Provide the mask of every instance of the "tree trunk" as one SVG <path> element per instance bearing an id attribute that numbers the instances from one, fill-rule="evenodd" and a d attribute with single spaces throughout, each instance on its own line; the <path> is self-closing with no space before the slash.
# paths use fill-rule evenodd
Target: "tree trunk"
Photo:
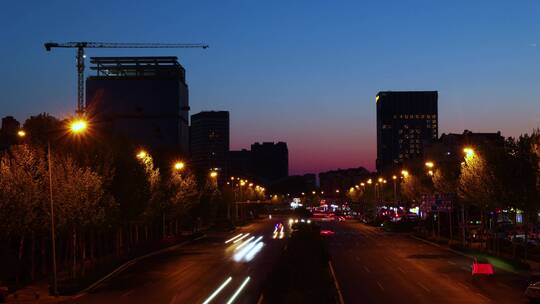
<path id="1" fill-rule="evenodd" d="M 76 276 L 76 272 L 77 254 L 77 234 L 75 226 L 72 231 L 72 251 L 73 255 L 72 266 L 72 273 L 74 279 Z"/>
<path id="2" fill-rule="evenodd" d="M 31 236 L 31 274 L 30 272 L 31 280 L 34 281 L 35 279 L 35 231 L 32 231 Z"/>
<path id="3" fill-rule="evenodd" d="M 23 265 L 22 260 L 24 252 L 24 244 L 25 238 L 24 233 L 20 238 L 19 242 L 18 255 L 18 267 L 16 277 L 16 286 L 19 286 L 20 281 L 23 267 L 21 266 Z"/>

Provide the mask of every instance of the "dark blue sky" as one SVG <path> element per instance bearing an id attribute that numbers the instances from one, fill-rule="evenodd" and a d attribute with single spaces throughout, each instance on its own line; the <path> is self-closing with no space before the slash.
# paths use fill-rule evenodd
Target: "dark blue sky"
<path id="1" fill-rule="evenodd" d="M 380 90 L 439 90 L 440 132 L 497 131 L 514 136 L 540 126 L 539 88 L 540 82 L 540 1 L 227 1 L 33 1 L 33 7 L 26 1 L 3 1 L 0 11 L 0 65 L 0 116 L 13 115 L 22 120 L 30 115 L 45 111 L 60 117 L 71 115 L 76 105 L 74 50 L 56 50 L 46 53 L 41 44 L 46 41 L 172 42 L 206 42 L 212 46 L 207 50 L 88 50 L 88 55 L 177 55 L 187 70 L 192 114 L 202 110 L 231 110 L 231 143 L 233 148 L 247 147 L 254 141 L 288 141 L 290 154 L 291 173 L 315 172 L 340 167 L 366 166 L 373 169 L 375 156 L 375 94 Z"/>

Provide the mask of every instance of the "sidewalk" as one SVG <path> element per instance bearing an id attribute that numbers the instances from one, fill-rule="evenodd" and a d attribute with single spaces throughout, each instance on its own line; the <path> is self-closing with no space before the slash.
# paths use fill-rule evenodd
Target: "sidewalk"
<path id="1" fill-rule="evenodd" d="M 485 252 L 472 249 L 456 249 L 452 248 L 448 245 L 437 243 L 424 237 L 417 235 L 412 234 L 411 237 L 415 239 L 446 250 L 450 251 L 454 253 L 471 259 L 471 261 L 475 258 L 485 259 L 490 263 L 497 269 L 507 272 L 522 276 L 529 276 L 531 270 L 526 270 L 515 266 L 507 259 L 491 255 Z M 532 270 L 534 265 L 530 265 Z M 527 263 L 530 264 L 528 260 Z"/>
<path id="2" fill-rule="evenodd" d="M 47 279 L 38 281 L 19 289 L 7 295 L 5 303 L 63 303 L 72 301 L 75 296 L 82 294 L 98 286 L 108 279 L 141 260 L 161 253 L 176 249 L 186 244 L 205 237 L 209 229 L 206 226 L 206 229 L 202 229 L 197 233 L 203 233 L 199 237 L 191 238 L 156 250 L 131 259 L 123 263 L 82 290 L 75 295 L 69 295 L 53 296 L 49 294 L 49 283 Z"/>

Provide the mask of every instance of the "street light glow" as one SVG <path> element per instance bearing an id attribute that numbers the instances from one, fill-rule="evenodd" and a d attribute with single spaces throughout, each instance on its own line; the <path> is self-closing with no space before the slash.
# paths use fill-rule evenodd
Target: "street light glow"
<path id="1" fill-rule="evenodd" d="M 88 124 L 86 120 L 82 119 L 77 119 L 71 122 L 69 127 L 72 133 L 78 134 L 84 132 L 87 128 Z"/>
<path id="2" fill-rule="evenodd" d="M 177 161 L 179 162 L 175 162 L 174 167 L 175 170 L 180 170 L 184 169 L 185 165 L 183 162 Z"/>
<path id="3" fill-rule="evenodd" d="M 218 175 L 217 171 L 211 171 L 210 174 L 211 179 L 212 178 L 216 178 Z"/>
<path id="4" fill-rule="evenodd" d="M 475 150 L 469 147 L 464 148 L 463 150 L 466 155 L 466 157 L 470 157 L 474 156 L 475 152 L 473 151 Z"/>
<path id="5" fill-rule="evenodd" d="M 17 136 L 21 137 L 21 138 L 26 136 L 26 132 L 24 130 L 20 130 L 17 132 Z"/>
<path id="6" fill-rule="evenodd" d="M 429 168 L 433 168 L 434 167 L 434 163 L 430 161 L 429 161 L 425 163 L 425 166 Z"/>
<path id="7" fill-rule="evenodd" d="M 372 184 L 372 179 L 368 179 L 367 182 L 368 184 Z"/>
<path id="8" fill-rule="evenodd" d="M 402 170 L 401 173 L 403 176 L 403 177 L 407 178 L 409 176 L 409 172 L 406 170 Z"/>
<path id="9" fill-rule="evenodd" d="M 144 150 L 140 150 L 137 155 L 137 158 L 142 159 L 146 158 L 148 155 L 148 153 Z"/>
<path id="10" fill-rule="evenodd" d="M 393 180 L 396 180 L 397 178 L 396 174 L 395 176 L 394 174 L 392 177 Z"/>

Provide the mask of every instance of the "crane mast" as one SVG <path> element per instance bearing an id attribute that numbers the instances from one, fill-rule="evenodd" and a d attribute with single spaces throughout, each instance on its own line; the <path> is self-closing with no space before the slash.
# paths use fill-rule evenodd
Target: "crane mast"
<path id="1" fill-rule="evenodd" d="M 119 43 L 97 42 L 68 42 L 64 43 L 48 42 L 44 44 L 46 51 L 50 51 L 54 48 L 77 48 L 77 114 L 83 114 L 85 109 L 84 96 L 84 81 L 85 59 L 85 48 L 200 48 L 205 49 L 209 47 L 207 44 L 194 43 L 190 44 L 174 43 Z"/>

